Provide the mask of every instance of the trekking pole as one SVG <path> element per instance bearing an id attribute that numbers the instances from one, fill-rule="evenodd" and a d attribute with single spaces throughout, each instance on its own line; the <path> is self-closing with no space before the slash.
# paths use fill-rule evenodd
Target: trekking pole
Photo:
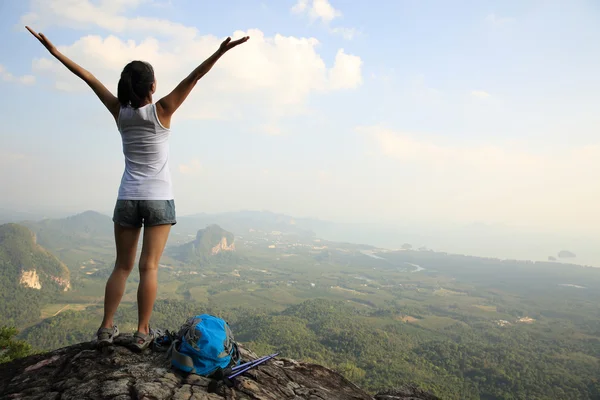
<path id="1" fill-rule="evenodd" d="M 257 359 L 235 366 L 231 369 L 232 371 L 233 372 L 247 366 L 251 364 L 257 363 L 258 362 L 270 356 L 264 356 Z"/>
<path id="2" fill-rule="evenodd" d="M 252 364 L 240 370 L 240 369 L 236 370 L 235 373 L 227 377 L 229 379 L 235 378 L 237 376 L 261 364 L 262 364 L 278 355 L 280 353 L 275 353 L 271 355 L 263 358 L 256 361 Z"/>

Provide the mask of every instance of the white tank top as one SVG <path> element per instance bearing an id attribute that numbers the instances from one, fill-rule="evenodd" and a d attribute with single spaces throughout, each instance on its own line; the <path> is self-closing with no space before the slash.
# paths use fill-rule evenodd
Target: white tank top
<path id="1" fill-rule="evenodd" d="M 117 126 L 122 138 L 122 145 L 125 158 L 125 170 L 122 177 L 118 195 L 118 200 L 169 200 L 173 199 L 171 176 L 169 166 L 169 142 L 170 130 L 161 125 L 157 115 L 155 104 L 149 104 L 140 108 L 122 107 L 117 120 Z"/>

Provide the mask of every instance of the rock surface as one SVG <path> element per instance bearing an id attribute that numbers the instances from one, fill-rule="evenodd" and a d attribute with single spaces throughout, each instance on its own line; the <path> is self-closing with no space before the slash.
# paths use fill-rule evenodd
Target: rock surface
<path id="1" fill-rule="evenodd" d="M 91 343 L 83 343 L 44 354 L 32 356 L 6 364 L 0 365 L 0 399 L 44 400 L 55 400 L 109 399 L 116 400 L 144 399 L 151 400 L 218 400 L 222 399 L 249 400 L 422 400 L 436 400 L 438 398 L 413 387 L 387 391 L 372 397 L 337 373 L 319 365 L 304 363 L 284 358 L 277 358 L 238 377 L 233 388 L 221 385 L 215 393 L 208 393 L 209 379 L 195 375 L 187 375 L 172 371 L 164 354 L 148 350 L 141 354 L 133 353 L 124 346 L 116 345 L 101 352 L 97 351 Z M 242 348 L 243 360 L 256 359 L 256 355 Z"/>

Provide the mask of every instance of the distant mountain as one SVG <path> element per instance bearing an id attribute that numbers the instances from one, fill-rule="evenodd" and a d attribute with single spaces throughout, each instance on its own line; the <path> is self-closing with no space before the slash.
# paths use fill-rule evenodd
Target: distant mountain
<path id="1" fill-rule="evenodd" d="M 72 248 L 80 245 L 89 244 L 94 245 L 99 238 L 104 238 L 112 240 L 114 225 L 110 217 L 94 211 L 87 211 L 82 213 L 64 218 L 56 219 L 46 219 L 35 222 L 25 222 L 24 224 L 36 233 L 37 239 L 40 245 L 50 249 Z"/>
<path id="2" fill-rule="evenodd" d="M 216 224 L 238 235 L 243 235 L 249 232 L 250 230 L 268 232 L 277 231 L 284 233 L 311 237 L 316 234 L 312 231 L 309 226 L 290 216 L 264 211 L 241 211 L 237 212 L 232 212 L 216 214 L 197 214 L 186 216 L 178 217 L 178 223 L 174 226 L 173 231 L 188 234 L 195 231 L 200 227 Z"/>
<path id="3" fill-rule="evenodd" d="M 537 232 L 497 225 L 476 224 L 458 225 L 431 223 L 347 223 L 333 222 L 310 218 L 298 218 L 283 214 L 266 211 L 241 211 L 215 214 L 197 214 L 178 217 L 178 223 L 173 227 L 170 242 L 182 243 L 180 238 L 196 234 L 197 229 L 216 224 L 240 237 L 252 230 L 266 232 L 275 231 L 304 238 L 317 238 L 339 242 L 363 244 L 392 249 L 400 249 L 403 243 L 410 243 L 415 248 L 430 249 L 458 254 L 468 254 L 476 256 L 517 259 L 547 260 L 547 254 L 555 254 L 554 258 L 566 260 L 573 257 L 560 257 L 554 253 L 557 249 L 566 248 L 577 255 L 577 264 L 600 266 L 600 252 L 593 235 L 581 236 Z M 45 219 L 39 222 L 29 222 L 25 224 L 37 233 L 39 243 L 56 254 L 70 266 L 82 261 L 77 258 L 82 249 L 113 249 L 113 224 L 110 217 L 91 211 L 60 219 Z M 27 215 L 0 211 L 0 224 L 3 216 L 15 221 Z M 34 216 L 30 213 L 29 217 L 32 221 Z"/>
<path id="4" fill-rule="evenodd" d="M 178 222 L 173 228 L 173 233 L 192 234 L 200 227 L 217 224 L 241 237 L 251 231 L 271 232 L 275 231 L 290 235 L 296 235 L 308 238 L 318 238 L 341 242 L 382 246 L 393 248 L 397 248 L 404 243 L 409 242 L 422 243 L 421 237 L 402 234 L 407 228 L 394 225 L 390 227 L 373 224 L 351 223 L 340 223 L 310 218 L 298 218 L 283 214 L 266 211 L 253 211 L 246 210 L 216 214 L 200 214 L 178 217 Z"/>
<path id="5" fill-rule="evenodd" d="M 36 243 L 35 235 L 27 227 L 12 223 L 0 225 L 0 321 L 4 324 L 20 324 L 35 320 L 39 317 L 41 300 L 44 296 L 61 291 L 65 291 L 71 288 L 69 270 L 60 260 Z"/>
<path id="6" fill-rule="evenodd" d="M 198 231 L 194 240 L 188 243 L 167 250 L 171 256 L 182 261 L 197 261 L 206 260 L 219 254 L 233 252 L 235 251 L 234 236 L 231 232 L 226 231 L 217 225 L 213 224 L 204 229 Z"/>

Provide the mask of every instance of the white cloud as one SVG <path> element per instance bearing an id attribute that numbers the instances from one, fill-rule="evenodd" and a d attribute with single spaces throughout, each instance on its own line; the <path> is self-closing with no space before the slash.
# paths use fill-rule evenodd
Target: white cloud
<path id="1" fill-rule="evenodd" d="M 334 67 L 329 72 L 329 80 L 331 89 L 337 90 L 338 89 L 353 89 L 359 86 L 362 82 L 362 77 L 361 73 L 362 61 L 360 57 L 346 54 L 343 49 L 340 49 L 336 55 Z"/>
<path id="2" fill-rule="evenodd" d="M 487 98 L 491 96 L 488 92 L 480 90 L 473 90 L 472 92 L 471 90 L 471 95 L 475 97 L 482 98 L 482 99 Z"/>
<path id="3" fill-rule="evenodd" d="M 18 83 L 26 85 L 30 85 L 35 83 L 35 76 L 29 75 L 15 76 L 11 73 L 7 71 L 3 65 L 0 65 L 0 80 L 7 82 L 11 82 Z"/>
<path id="4" fill-rule="evenodd" d="M 193 40 L 198 34 L 198 30 L 193 27 L 189 27 L 163 19 L 142 17 L 128 18 L 119 14 L 128 9 L 133 9 L 147 0 L 134 0 L 130 1 L 116 0 L 103 0 L 101 4 L 97 5 L 88 0 L 32 0 L 30 9 L 35 10 L 21 17 L 21 25 L 32 25 L 35 29 L 42 30 L 50 26 L 58 26 L 84 30 L 94 26 L 116 33 L 129 33 L 136 32 L 176 38 L 180 40 Z"/>
<path id="5" fill-rule="evenodd" d="M 104 10 L 111 13 L 117 13 L 125 11 L 128 9 L 132 9 L 137 7 L 143 3 L 152 3 L 152 0 L 100 0 L 99 4 L 97 8 Z M 86 0 L 83 1 L 79 0 L 73 1 L 69 0 L 69 3 L 75 5 L 89 2 Z"/>
<path id="6" fill-rule="evenodd" d="M 251 36 L 250 41 L 226 54 L 199 84 L 177 115 L 188 119 L 223 118 L 238 118 L 251 114 L 263 118 L 267 116 L 274 118 L 305 112 L 307 101 L 311 94 L 354 88 L 362 81 L 361 58 L 340 52 L 332 66 L 327 66 L 317 51 L 320 42 L 313 38 L 301 38 L 277 34 L 268 38 L 261 30 L 235 31 L 231 37 Z M 107 36 L 89 35 L 59 49 L 96 75 L 110 88 L 116 88 L 120 72 L 126 63 L 134 59 L 148 60 L 155 67 L 158 83 L 157 97 L 165 94 L 215 50 L 223 39 L 210 35 L 199 35 L 195 28 L 160 19 L 150 23 L 137 18 L 128 19 L 109 10 L 123 10 L 122 0 L 110 0 L 111 6 L 106 10 L 101 10 L 89 1 L 60 0 L 34 1 L 34 5 L 39 5 L 38 17 L 40 25 L 57 24 L 77 28 L 91 24 L 115 33 Z M 67 91 L 84 90 L 86 86 L 55 60 L 45 57 L 33 61 L 33 70 L 39 73 L 50 73 L 57 89 Z M 148 34 L 148 25 L 154 30 L 158 26 L 163 38 L 147 37 L 143 39 L 127 40 L 117 36 L 131 33 Z"/>
<path id="7" fill-rule="evenodd" d="M 328 23 L 342 15 L 341 11 L 334 8 L 328 0 L 299 0 L 292 8 L 292 12 L 299 14 L 307 14 L 311 20 L 322 20 L 323 22 Z"/>
<path id="8" fill-rule="evenodd" d="M 298 14 L 302 14 L 304 13 L 308 10 L 309 0 L 298 0 L 298 2 L 291 8 L 292 12 Z"/>
<path id="9" fill-rule="evenodd" d="M 200 173 L 202 170 L 202 166 L 199 160 L 197 159 L 193 159 L 187 164 L 180 164 L 179 167 L 179 172 L 186 175 L 191 175 Z"/>
<path id="10" fill-rule="evenodd" d="M 533 143 L 488 143 L 473 145 L 460 145 L 429 135 L 395 131 L 381 126 L 357 127 L 358 132 L 365 137 L 369 146 L 364 152 L 374 151 L 380 156 L 373 159 L 375 163 L 384 164 L 391 177 L 398 175 L 406 176 L 406 170 L 416 179 L 403 183 L 404 189 L 420 199 L 421 212 L 435 213 L 438 218 L 452 216 L 459 220 L 480 220 L 516 224 L 524 221 L 539 226 L 573 226 L 579 218 L 585 217 L 589 226 L 600 224 L 600 214 L 596 211 L 600 187 L 600 181 L 594 178 L 600 170 L 600 145 L 569 148 L 549 148 Z"/>
<path id="11" fill-rule="evenodd" d="M 361 33 L 355 28 L 341 27 L 330 27 L 329 25 L 333 20 L 342 16 L 342 12 L 334 8 L 328 0 L 298 0 L 296 4 L 291 8 L 292 12 L 296 14 L 307 15 L 311 21 L 315 21 L 319 20 L 325 24 L 329 28 L 329 32 L 333 34 L 342 36 L 345 40 L 351 40 Z"/>
<path id="12" fill-rule="evenodd" d="M 375 127 L 358 127 L 358 132 L 367 134 L 375 139 L 381 154 L 405 162 L 411 162 L 424 163 L 428 165 L 469 166 L 486 169 L 497 166 L 506 166 L 524 168 L 529 168 L 539 164 L 542 160 L 539 156 L 521 151 L 494 146 L 485 146 L 463 147 L 449 145 L 430 140 L 414 139 L 415 135 L 408 133 L 396 132 L 392 130 L 377 126 Z"/>
<path id="13" fill-rule="evenodd" d="M 486 22 L 492 25 L 497 26 L 512 24 L 516 22 L 516 19 L 511 17 L 505 17 L 497 16 L 496 14 L 492 13 L 485 18 Z"/>

